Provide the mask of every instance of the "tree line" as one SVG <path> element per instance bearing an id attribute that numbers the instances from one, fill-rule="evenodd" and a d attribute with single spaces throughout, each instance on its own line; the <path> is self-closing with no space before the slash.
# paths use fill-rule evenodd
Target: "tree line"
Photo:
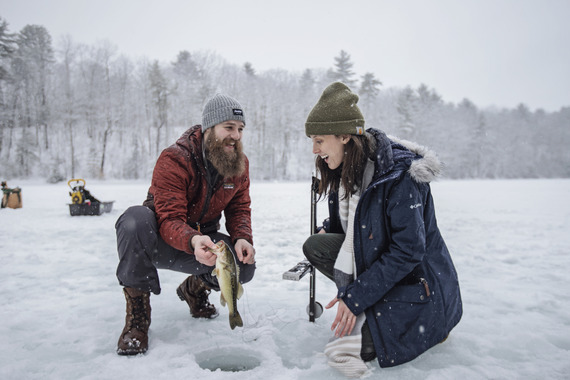
<path id="1" fill-rule="evenodd" d="M 250 61 L 241 66 L 229 63 L 216 53 L 180 51 L 172 61 L 166 63 L 142 58 L 135 61 L 121 54 L 111 42 L 105 41 L 92 45 L 76 43 L 68 35 L 54 44 L 47 28 L 37 25 L 27 25 L 17 33 L 10 32 L 8 22 L 0 17 L 0 178 L 42 177 L 53 183 L 75 177 L 129 179 L 148 178 L 162 149 L 171 144 L 190 126 L 201 123 L 201 109 L 209 98 L 218 92 L 229 94 L 239 100 L 245 110 L 247 122 L 243 145 L 250 160 L 251 176 L 253 180 L 304 180 L 310 177 L 314 165 L 311 142 L 304 134 L 304 121 L 326 86 L 334 80 L 343 81 L 360 95 L 359 105 L 366 119 L 366 127 L 376 127 L 391 135 L 414 141 L 433 149 L 444 163 L 446 178 L 541 178 L 568 177 L 570 173 L 570 106 L 555 112 L 531 111 L 524 103 L 513 109 L 481 109 L 466 98 L 458 104 L 447 102 L 433 89 L 424 84 L 416 88 L 384 88 L 381 80 L 372 73 L 356 74 L 349 54 L 343 50 L 333 59 L 331 68 L 308 68 L 300 73 L 277 69 L 257 73 Z"/>

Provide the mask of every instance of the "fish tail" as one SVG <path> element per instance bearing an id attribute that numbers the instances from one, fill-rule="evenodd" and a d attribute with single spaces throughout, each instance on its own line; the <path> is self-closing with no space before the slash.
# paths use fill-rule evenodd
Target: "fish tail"
<path id="1" fill-rule="evenodd" d="M 230 314 L 229 320 L 231 329 L 235 329 L 236 326 L 243 327 L 243 322 L 241 317 L 237 309 L 233 315 Z"/>

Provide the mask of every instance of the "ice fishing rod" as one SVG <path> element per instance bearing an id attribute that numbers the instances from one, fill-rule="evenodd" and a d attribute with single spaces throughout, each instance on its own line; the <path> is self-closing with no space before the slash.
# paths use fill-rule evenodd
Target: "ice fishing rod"
<path id="1" fill-rule="evenodd" d="M 310 274 L 309 291 L 309 304 L 307 307 L 307 312 L 309 316 L 309 321 L 313 322 L 322 315 L 323 311 L 322 305 L 316 301 L 316 271 L 314 266 L 307 260 L 303 260 L 295 265 L 295 266 L 283 274 L 283 279 L 295 281 L 298 281 L 308 273 Z M 317 232 L 316 218 L 317 220 L 317 196 L 320 180 L 313 175 L 312 177 L 311 190 L 311 201 L 310 224 L 310 234 L 313 235 Z"/>

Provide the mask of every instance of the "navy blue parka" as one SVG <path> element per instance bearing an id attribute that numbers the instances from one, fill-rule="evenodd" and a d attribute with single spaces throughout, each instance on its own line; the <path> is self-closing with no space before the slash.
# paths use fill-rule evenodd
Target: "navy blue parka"
<path id="1" fill-rule="evenodd" d="M 362 194 L 355 213 L 354 238 L 354 251 L 357 277 L 352 284 L 338 289 L 338 296 L 356 316 L 365 311 L 380 366 L 389 367 L 410 361 L 431 347 L 443 341 L 462 316 L 462 305 L 457 274 L 448 250 L 437 225 L 434 206 L 429 182 L 439 174 L 441 165 L 435 154 L 425 148 L 410 142 L 388 138 L 381 130 L 367 129 L 367 135 L 376 142 L 375 153 L 368 165 L 373 165 L 373 175 Z M 343 233 L 339 215 L 338 194 L 332 191 L 329 195 L 329 209 L 330 217 L 324 227 L 327 232 Z"/>

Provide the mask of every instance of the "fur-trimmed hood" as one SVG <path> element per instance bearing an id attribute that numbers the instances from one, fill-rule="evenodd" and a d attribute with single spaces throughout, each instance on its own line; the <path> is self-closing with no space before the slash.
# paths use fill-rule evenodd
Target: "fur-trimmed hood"
<path id="1" fill-rule="evenodd" d="M 388 136 L 383 132 L 379 130 L 370 128 L 367 131 L 375 141 L 376 146 L 375 153 L 375 170 L 374 177 L 377 178 L 388 174 L 391 170 L 398 169 L 407 170 L 413 180 L 419 183 L 428 183 L 436 179 L 442 173 L 443 165 L 434 152 L 426 147 L 413 142 L 392 136 Z"/>

